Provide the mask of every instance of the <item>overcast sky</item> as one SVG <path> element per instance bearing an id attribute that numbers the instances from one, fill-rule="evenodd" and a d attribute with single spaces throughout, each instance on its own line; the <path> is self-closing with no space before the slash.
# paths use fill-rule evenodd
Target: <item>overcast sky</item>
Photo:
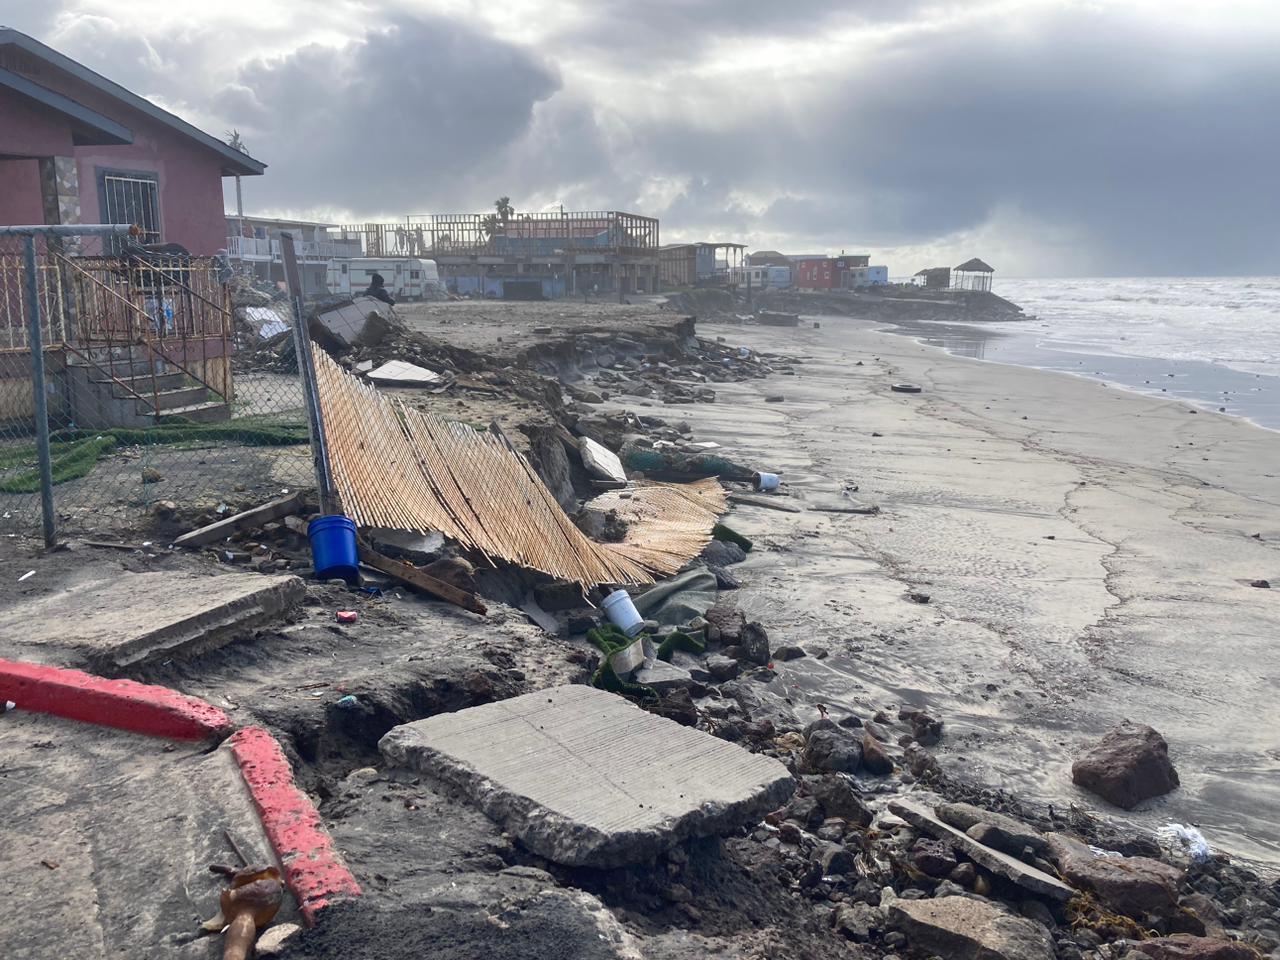
<path id="1" fill-rule="evenodd" d="M 1272 0 L 967 0 L 961 3 L 900 0 L 419 0 L 376 2 L 285 0 L 227 5 L 187 0 L 7 0 L 0 17 L 217 135 L 235 127 L 268 173 L 245 181 L 246 212 L 358 220 L 483 209 L 508 194 L 518 210 L 625 209 L 661 217 L 663 240 L 722 239 L 791 252 L 869 252 L 896 276 L 980 255 L 1005 275 L 1280 273 L 1280 5 Z"/>

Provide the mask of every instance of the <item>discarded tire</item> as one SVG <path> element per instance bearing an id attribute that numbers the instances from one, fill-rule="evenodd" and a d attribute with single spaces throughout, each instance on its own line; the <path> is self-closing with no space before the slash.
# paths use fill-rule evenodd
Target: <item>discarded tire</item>
<path id="1" fill-rule="evenodd" d="M 922 393 L 922 387 L 913 384 L 901 383 L 892 385 L 890 389 L 894 392 L 905 393 Z"/>

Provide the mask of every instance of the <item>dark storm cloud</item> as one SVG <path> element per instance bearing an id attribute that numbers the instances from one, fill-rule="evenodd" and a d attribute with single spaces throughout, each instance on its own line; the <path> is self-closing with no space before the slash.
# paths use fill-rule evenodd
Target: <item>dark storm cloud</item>
<path id="1" fill-rule="evenodd" d="M 523 138 L 532 123 L 535 105 L 556 93 L 561 82 L 557 71 L 526 49 L 499 41 L 469 25 L 438 17 L 404 18 L 343 48 L 309 45 L 275 60 L 253 62 L 240 69 L 238 81 L 220 93 L 216 102 L 222 114 L 234 120 L 255 153 L 271 164 L 269 197 L 276 207 L 350 209 L 373 215 L 470 207 L 468 189 L 505 169 L 505 150 Z"/>
<path id="2" fill-rule="evenodd" d="M 695 122 L 660 123 L 638 139 L 652 148 L 645 162 L 668 172 L 680 170 L 702 182 L 777 196 L 754 226 L 839 245 L 851 238 L 878 245 L 922 243 L 951 232 L 979 226 L 999 208 L 1012 206 L 1031 218 L 1074 227 L 1095 244 L 1105 268 L 1118 272 L 1273 272 L 1279 250 L 1280 200 L 1271 185 L 1280 135 L 1280 64 L 1264 45 L 1153 29 L 1143 21 L 1116 13 L 1085 14 L 1078 8 L 1029 17 L 1001 32 L 990 23 L 911 35 L 851 61 L 797 117 L 792 104 L 764 104 L 736 129 L 709 129 Z M 715 223 L 713 204 L 685 214 Z"/>
<path id="3" fill-rule="evenodd" d="M 1038 1 L 986 11 L 981 3 L 739 0 L 733 3 L 606 0 L 550 6 L 535 46 L 517 29 L 498 34 L 482 16 L 392 15 L 336 0 L 323 12 L 328 37 L 354 23 L 369 31 L 343 46 L 299 46 L 274 59 L 247 61 L 233 38 L 199 20 L 150 30 L 117 17 L 71 15 L 70 9 L 91 0 L 65 0 L 66 5 L 20 4 L 15 26 L 50 25 L 54 45 L 145 95 L 157 95 L 215 133 L 234 126 L 271 170 L 245 186 L 251 210 L 365 216 L 483 208 L 502 193 L 524 206 L 638 207 L 663 219 L 663 237 L 751 237 L 763 246 L 821 249 L 928 245 L 1008 220 L 1031 232 L 1004 240 L 1027 249 L 1025 269 L 1052 273 L 1053 262 L 1036 260 L 1037 223 L 1057 238 L 1076 237 L 1096 269 L 1114 273 L 1274 272 L 1280 256 L 1280 194 L 1272 186 L 1280 136 L 1280 59 L 1273 56 L 1280 19 L 1267 13 L 1191 21 L 1182 9 Z M 293 12 L 312 29 L 321 15 L 300 6 Z"/>

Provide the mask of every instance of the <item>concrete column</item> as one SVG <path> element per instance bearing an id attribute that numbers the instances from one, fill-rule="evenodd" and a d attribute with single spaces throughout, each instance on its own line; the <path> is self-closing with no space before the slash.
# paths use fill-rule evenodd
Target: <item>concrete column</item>
<path id="1" fill-rule="evenodd" d="M 75 160 L 71 157 L 48 157 L 39 159 L 39 166 L 44 223 L 49 224 L 73 224 L 82 222 L 79 194 L 78 175 Z"/>

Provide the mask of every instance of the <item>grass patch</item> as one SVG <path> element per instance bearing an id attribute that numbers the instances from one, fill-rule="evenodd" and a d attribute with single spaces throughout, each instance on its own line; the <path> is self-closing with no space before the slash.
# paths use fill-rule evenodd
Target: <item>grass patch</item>
<path id="1" fill-rule="evenodd" d="M 276 424 L 255 421 L 247 423 L 247 419 L 238 422 L 205 424 L 183 422 L 162 424 L 144 428 L 111 428 L 100 430 L 61 430 L 51 435 L 52 472 L 55 485 L 86 476 L 102 458 L 122 446 L 147 446 L 201 443 L 228 443 L 249 446 L 289 446 L 310 443 L 306 425 Z M 32 443 L 0 452 L 0 493 L 36 493 L 41 488 L 36 444 Z"/>

